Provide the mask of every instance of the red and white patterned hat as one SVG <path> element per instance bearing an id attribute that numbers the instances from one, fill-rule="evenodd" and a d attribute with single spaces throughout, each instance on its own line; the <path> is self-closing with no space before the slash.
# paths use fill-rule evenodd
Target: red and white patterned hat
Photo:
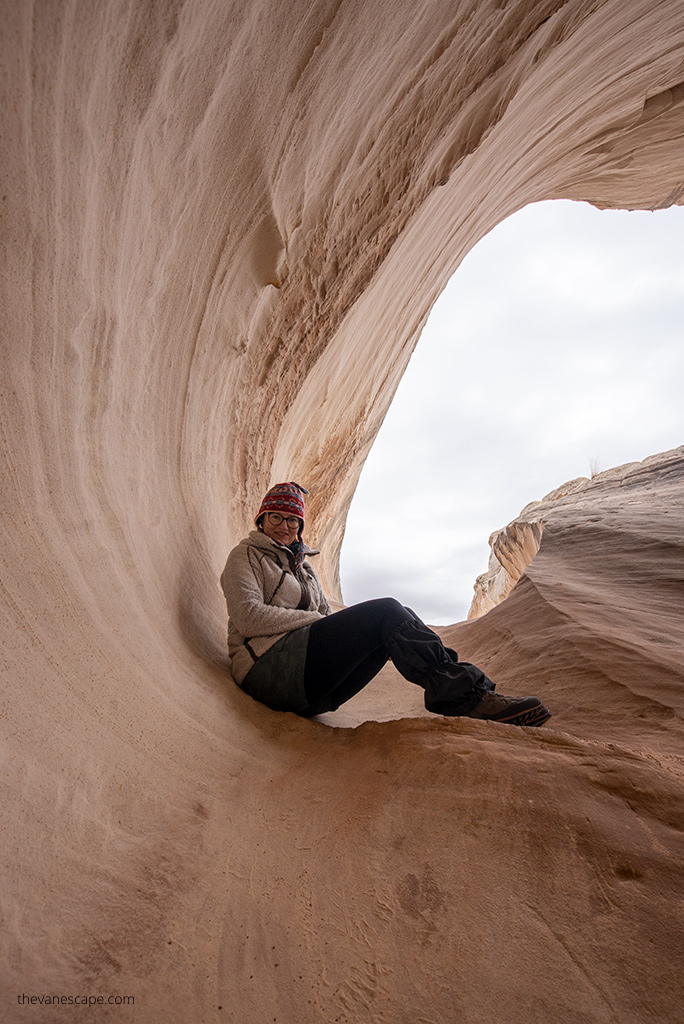
<path id="1" fill-rule="evenodd" d="M 297 516 L 301 521 L 301 526 L 298 532 L 300 536 L 304 527 L 305 509 L 303 496 L 309 493 L 305 488 L 295 482 L 275 484 L 265 495 L 255 519 L 255 525 L 265 512 L 278 512 L 285 516 Z"/>

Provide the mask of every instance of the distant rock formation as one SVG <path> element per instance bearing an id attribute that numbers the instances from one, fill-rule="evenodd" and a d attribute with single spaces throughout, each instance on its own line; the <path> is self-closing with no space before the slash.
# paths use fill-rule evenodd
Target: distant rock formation
<path id="1" fill-rule="evenodd" d="M 683 201 L 684 29 L 679 0 L 437 0 L 421 5 L 393 0 L 220 3 L 153 0 L 9 0 L 3 5 L 0 226 L 3 240 L 1 646 L 3 670 L 3 1020 L 74 1024 L 74 996 L 102 997 L 101 1019 L 149 1024 L 385 1021 L 592 1022 L 675 1021 L 681 1006 L 682 481 L 675 462 L 608 492 L 595 484 L 545 511 L 541 548 L 506 600 L 483 617 L 445 632 L 505 688 L 539 688 L 555 715 L 539 734 L 475 721 L 426 720 L 419 694 L 389 669 L 332 723 L 270 713 L 232 685 L 225 647 L 225 611 L 217 581 L 228 549 L 245 533 L 267 484 L 295 477 L 311 487 L 309 539 L 323 546 L 323 575 L 333 596 L 346 513 L 364 461 L 435 299 L 470 248 L 503 218 L 537 199 L 571 198 L 609 207 L 656 209 Z M 532 526 L 494 545 L 512 580 L 536 545 Z"/>
<path id="2" fill-rule="evenodd" d="M 513 587 L 539 550 L 543 529 L 543 520 L 529 522 L 521 517 L 506 527 L 492 533 L 489 539 L 490 553 L 487 571 L 477 578 L 474 588 L 475 593 L 467 617 L 471 619 L 481 616 L 501 602 L 509 594 Z"/>
<path id="3" fill-rule="evenodd" d="M 582 477 L 569 481 L 556 488 L 540 500 L 529 503 L 515 520 L 489 537 L 490 557 L 487 571 L 478 577 L 474 586 L 474 596 L 468 614 L 468 619 L 478 618 L 500 603 L 510 592 L 539 550 L 546 516 L 561 500 L 582 491 L 589 491 L 585 496 L 588 508 L 597 496 L 596 488 L 603 492 L 607 483 L 612 482 L 617 488 L 628 487 L 634 480 L 643 481 L 645 469 L 650 469 L 656 479 L 663 462 L 668 460 L 668 455 L 655 455 L 643 461 L 625 464 L 593 475 L 591 479 Z M 573 511 L 584 506 L 574 500 L 570 503 Z"/>

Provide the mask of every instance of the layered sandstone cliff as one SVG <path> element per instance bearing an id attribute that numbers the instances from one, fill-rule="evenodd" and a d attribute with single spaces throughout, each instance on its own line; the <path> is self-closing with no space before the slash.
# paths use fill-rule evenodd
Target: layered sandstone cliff
<path id="1" fill-rule="evenodd" d="M 74 1007 L 23 1005 L 19 995 L 134 995 L 135 1007 L 111 1003 L 93 1012 L 111 1021 L 506 1021 L 672 1021 L 679 1011 L 681 860 L 681 481 L 679 455 L 618 500 L 587 492 L 544 528 L 539 552 L 506 601 L 475 622 L 454 627 L 454 642 L 507 685 L 543 691 L 556 715 L 542 732 L 424 718 L 417 696 L 388 671 L 338 721 L 355 729 L 275 715 L 250 701 L 230 683 L 218 572 L 269 482 L 295 477 L 311 487 L 311 539 L 325 547 L 324 577 L 334 592 L 345 515 L 362 465 L 433 302 L 465 253 L 498 221 L 531 201 L 563 197 L 628 208 L 660 208 L 682 200 L 684 26 L 678 0 L 499 0 L 226 2 L 162 0 L 6 0 L 2 26 L 2 436 L 3 880 L 4 1020 L 72 1022 Z"/>
<path id="2" fill-rule="evenodd" d="M 515 520 L 503 528 L 494 532 L 489 538 L 490 554 L 487 571 L 477 578 L 474 588 L 474 594 L 467 619 L 477 618 L 493 608 L 506 598 L 539 551 L 546 518 L 551 511 L 568 504 L 563 499 L 573 495 L 571 505 L 575 516 L 584 506 L 590 513 L 609 481 L 627 489 L 636 481 L 642 481 L 645 470 L 653 469 L 657 477 L 664 455 L 654 455 L 640 463 L 634 462 L 593 474 L 591 478 L 581 477 L 564 483 L 539 500 L 530 502 Z M 584 501 L 575 500 L 581 490 Z"/>

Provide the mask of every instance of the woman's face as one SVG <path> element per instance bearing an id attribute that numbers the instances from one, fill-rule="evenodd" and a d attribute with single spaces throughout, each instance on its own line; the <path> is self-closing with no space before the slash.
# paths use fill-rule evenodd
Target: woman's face
<path id="1" fill-rule="evenodd" d="M 293 543 L 297 536 L 300 523 L 300 520 L 296 517 L 284 517 L 279 514 L 273 513 L 265 513 L 262 519 L 261 524 L 264 533 L 270 538 L 278 542 L 287 546 Z M 287 523 L 289 518 L 292 523 Z M 280 519 L 280 522 L 273 522 Z"/>

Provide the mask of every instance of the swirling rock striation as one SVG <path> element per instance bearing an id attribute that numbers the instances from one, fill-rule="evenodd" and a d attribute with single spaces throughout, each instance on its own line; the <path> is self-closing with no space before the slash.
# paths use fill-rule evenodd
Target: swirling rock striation
<path id="1" fill-rule="evenodd" d="M 557 711 L 550 728 L 534 735 L 476 722 L 423 721 L 414 691 L 398 691 L 390 670 L 346 714 L 376 719 L 352 730 L 271 714 L 234 689 L 228 673 L 218 572 L 268 483 L 293 476 L 311 485 L 311 539 L 325 546 L 324 576 L 334 592 L 345 516 L 358 474 L 432 304 L 466 252 L 500 220 L 531 201 L 566 197 L 608 206 L 655 209 L 681 201 L 684 29 L 677 0 L 474 0 L 405 4 L 381 0 L 194 2 L 136 0 L 8 0 L 3 9 L 2 195 L 2 641 L 5 707 L 3 910 L 4 1015 L 15 1021 L 73 1021 L 73 1007 L 25 1005 L 19 995 L 134 995 L 136 1006 L 106 1005 L 101 1020 L 279 1020 L 670 1021 L 678 1011 L 676 897 L 681 894 L 680 644 L 681 519 L 674 481 L 654 535 L 647 481 L 633 510 L 621 503 L 592 529 L 586 504 L 546 525 L 539 553 L 506 602 L 458 631 L 462 648 L 510 684 L 538 683 Z M 647 578 L 630 576 L 626 537 L 635 536 Z M 613 534 L 619 541 L 597 581 L 597 553 Z M 653 478 L 652 499 L 660 503 L 665 484 Z"/>

